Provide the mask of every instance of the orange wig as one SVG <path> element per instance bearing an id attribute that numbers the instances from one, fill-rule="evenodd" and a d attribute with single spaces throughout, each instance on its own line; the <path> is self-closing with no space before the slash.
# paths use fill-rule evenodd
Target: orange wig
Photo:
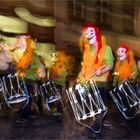
<path id="1" fill-rule="evenodd" d="M 20 70 L 18 69 L 23 69 L 28 68 L 28 66 L 32 60 L 33 55 L 35 47 L 35 43 L 31 37 L 29 36 L 27 36 L 23 39 L 25 39 L 26 47 L 26 49 L 22 57 L 19 61 L 17 65 L 17 69 Z"/>
<path id="2" fill-rule="evenodd" d="M 122 66 L 121 64 L 121 60 L 118 58 L 116 62 L 115 67 L 116 71 L 119 72 L 119 78 L 120 80 L 124 80 L 128 78 L 133 72 L 133 69 L 132 69 L 135 64 L 135 61 L 133 52 L 128 45 L 129 44 L 123 43 L 121 43 L 118 48 L 118 49 L 121 48 L 125 48 L 126 50 L 126 58 Z"/>

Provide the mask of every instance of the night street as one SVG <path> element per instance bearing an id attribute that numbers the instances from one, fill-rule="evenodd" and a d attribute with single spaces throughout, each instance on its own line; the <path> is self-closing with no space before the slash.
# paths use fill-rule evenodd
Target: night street
<path id="1" fill-rule="evenodd" d="M 0 0 L 0 140 L 140 140 L 140 0 Z"/>

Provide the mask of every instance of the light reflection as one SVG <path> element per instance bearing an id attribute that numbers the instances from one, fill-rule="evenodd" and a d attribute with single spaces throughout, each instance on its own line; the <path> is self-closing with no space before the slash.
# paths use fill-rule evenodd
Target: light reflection
<path id="1" fill-rule="evenodd" d="M 44 17 L 31 14 L 30 11 L 26 10 L 28 9 L 18 7 L 16 8 L 14 9 L 16 10 L 14 10 L 17 15 L 22 19 L 30 23 L 45 27 L 52 27 L 56 26 L 56 22 L 54 18 L 50 17 Z"/>
<path id="2" fill-rule="evenodd" d="M 14 17 L 0 15 L 0 30 L 4 32 L 17 33 L 26 33 L 27 31 L 27 23 L 26 22 L 21 20 L 21 19 Z"/>

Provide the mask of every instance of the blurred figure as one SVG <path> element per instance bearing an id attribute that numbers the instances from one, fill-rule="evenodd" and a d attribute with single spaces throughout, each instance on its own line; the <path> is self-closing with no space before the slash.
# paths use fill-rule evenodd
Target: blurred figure
<path id="1" fill-rule="evenodd" d="M 17 70 L 18 74 L 20 77 L 24 77 L 26 81 L 28 91 L 31 97 L 30 99 L 29 110 L 27 111 L 36 111 L 34 112 L 39 113 L 39 109 L 40 107 L 41 106 L 43 110 L 46 110 L 45 103 L 41 99 L 40 95 L 36 95 L 36 86 L 45 79 L 46 75 L 45 67 L 41 60 L 40 56 L 38 56 L 35 52 L 36 47 L 35 45 L 35 41 L 28 35 L 22 35 L 18 38 L 22 39 L 18 41 L 21 42 L 18 44 L 20 48 L 22 48 L 24 49 L 22 57 L 18 60 L 17 66 Z M 40 101 L 41 105 L 38 107 Z"/>
<path id="2" fill-rule="evenodd" d="M 46 74 L 45 73 L 45 68 L 42 62 L 41 63 L 41 59 L 40 56 L 36 55 L 35 50 L 36 48 L 35 43 L 31 37 L 30 36 L 24 36 L 26 35 L 21 36 L 21 43 L 23 44 L 19 44 L 23 46 L 20 48 L 23 48 L 24 49 L 22 57 L 20 58 L 17 65 L 17 69 L 19 73 L 19 75 L 26 77 L 26 78 L 34 81 L 35 80 L 45 78 Z M 23 41 L 25 42 L 22 42 Z"/>
<path id="3" fill-rule="evenodd" d="M 74 65 L 74 58 L 65 52 L 63 51 L 65 50 L 59 50 L 56 52 L 55 63 L 51 70 L 51 75 L 50 79 L 54 81 L 56 84 L 56 85 L 60 91 L 61 96 L 62 96 L 63 103 L 64 107 L 68 106 L 66 105 L 68 101 L 68 99 L 66 93 L 66 88 L 68 85 L 71 79 L 70 77 L 72 74 L 73 69 Z"/>
<path id="4" fill-rule="evenodd" d="M 120 43 L 119 47 L 118 47 L 116 52 L 117 56 L 117 59 L 115 63 L 114 77 L 113 80 L 113 86 L 117 86 L 119 84 L 124 80 L 129 80 L 133 83 L 135 82 L 138 72 L 136 64 L 134 57 L 134 53 L 133 52 L 130 48 L 128 44 L 124 43 Z"/>
<path id="5" fill-rule="evenodd" d="M 80 49 L 83 54 L 83 59 L 81 67 L 81 71 L 79 74 L 79 79 L 81 83 L 85 83 L 87 79 L 88 80 L 91 79 L 95 80 L 101 93 L 101 95 L 104 101 L 105 101 L 105 99 L 108 83 L 108 78 L 109 72 L 113 67 L 114 59 L 111 48 L 106 44 L 105 36 L 101 36 L 100 31 L 100 29 L 92 23 L 89 23 L 83 27 L 82 31 L 82 35 L 80 39 Z"/>
<path id="6" fill-rule="evenodd" d="M 16 35 L 15 42 L 15 43 L 12 49 L 13 51 L 12 56 L 13 54 L 13 58 L 18 64 L 19 58 L 20 60 L 25 51 L 27 46 L 26 45 L 25 39 L 25 35 L 18 35 L 17 37 Z"/>
<path id="7" fill-rule="evenodd" d="M 4 77 L 2 76 L 7 76 L 9 74 L 14 74 L 16 70 L 16 68 L 15 70 L 16 64 L 12 56 L 12 52 L 14 49 L 12 48 L 15 48 L 6 44 L 5 40 L 1 39 L 0 46 L 0 78 Z M 5 107 L 5 104 L 4 100 L 5 100 L 3 95 L 2 92 L 3 87 L 1 83 L 0 85 L 0 94 L 1 92 L 0 97 L 0 109 L 3 107 Z"/>
<path id="8" fill-rule="evenodd" d="M 64 51 L 57 51 L 57 55 L 56 58 L 57 56 L 54 66 L 52 68 L 51 75 L 51 79 L 55 81 L 56 84 L 62 87 L 66 85 L 66 80 L 68 73 L 68 60 L 66 55 Z"/>
<path id="9" fill-rule="evenodd" d="M 11 48 L 3 41 L 1 42 L 0 43 L 0 62 L 1 60 L 0 67 L 0 75 L 2 76 L 7 74 L 11 72 L 12 73 L 16 70 L 14 68 L 15 66 L 14 59 L 13 59 L 11 54 L 12 48 Z"/>

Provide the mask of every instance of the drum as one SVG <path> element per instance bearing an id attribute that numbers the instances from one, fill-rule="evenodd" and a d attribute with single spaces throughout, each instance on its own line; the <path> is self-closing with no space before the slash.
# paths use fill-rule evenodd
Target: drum
<path id="1" fill-rule="evenodd" d="M 101 131 L 101 125 L 103 118 L 105 115 L 107 111 L 107 109 L 102 99 L 99 91 L 95 81 L 91 80 L 90 81 L 90 82 L 83 85 L 82 85 L 79 83 L 73 86 L 68 88 L 66 91 L 68 97 L 74 114 L 75 118 L 78 123 L 82 124 L 87 127 L 91 129 L 93 132 L 98 133 Z M 89 124 L 86 123 L 88 122 L 84 120 L 88 120 L 90 118 L 94 118 L 94 121 L 96 121 L 96 116 L 97 116 L 102 113 L 104 113 L 104 114 L 100 120 L 99 127 L 98 131 L 96 128 L 96 130 Z"/>
<path id="2" fill-rule="evenodd" d="M 9 108 L 17 110 L 22 109 L 27 105 L 29 101 L 29 97 L 28 93 L 24 79 L 19 79 L 17 72 L 16 74 L 8 74 L 7 76 L 3 76 L 1 80 L 0 78 L 0 83 L 2 86 L 2 91 L 6 104 Z"/>
<path id="3" fill-rule="evenodd" d="M 133 85 L 127 80 L 124 81 L 112 90 L 110 91 L 110 95 L 117 106 L 119 110 L 127 120 L 133 119 L 139 112 L 139 108 L 140 98 L 139 99 L 138 94 Z"/>
<path id="4" fill-rule="evenodd" d="M 53 81 L 49 81 L 45 83 L 44 83 L 39 86 L 40 95 L 41 95 L 46 104 L 47 109 L 50 111 L 51 111 L 51 108 L 58 105 L 57 104 L 61 105 L 59 106 L 63 106 L 62 98 L 60 92 L 60 91 L 56 86 L 55 82 Z"/>

